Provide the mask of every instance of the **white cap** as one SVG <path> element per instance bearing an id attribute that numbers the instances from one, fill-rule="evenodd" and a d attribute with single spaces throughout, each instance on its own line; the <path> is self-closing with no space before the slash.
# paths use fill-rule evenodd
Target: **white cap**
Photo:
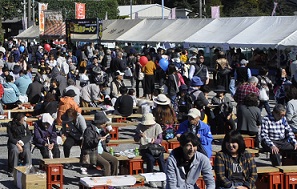
<path id="1" fill-rule="evenodd" d="M 194 108 L 193 108 L 189 110 L 188 115 L 189 116 L 190 116 L 195 119 L 195 118 L 200 117 L 201 117 L 201 113 L 198 109 Z"/>
<path id="2" fill-rule="evenodd" d="M 242 59 L 240 63 L 242 65 L 250 63 L 248 62 L 250 61 L 248 61 L 244 59 Z"/>

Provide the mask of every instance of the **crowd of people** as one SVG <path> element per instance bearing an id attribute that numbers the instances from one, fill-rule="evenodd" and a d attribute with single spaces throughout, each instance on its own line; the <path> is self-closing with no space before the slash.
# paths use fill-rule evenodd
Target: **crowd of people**
<path id="1" fill-rule="evenodd" d="M 172 188 L 194 188 L 201 172 L 208 188 L 254 188 L 257 175 L 255 162 L 251 154 L 246 151 L 244 141 L 241 134 L 256 135 L 256 148 L 262 146 L 264 150 L 270 152 L 272 165 L 276 166 L 281 164 L 280 153 L 284 150 L 297 150 L 297 143 L 295 137 L 297 126 L 297 75 L 291 70 L 291 78 L 285 69 L 281 69 L 274 83 L 268 77 L 268 69 L 261 66 L 258 76 L 253 76 L 251 70 L 248 66 L 249 62 L 239 50 L 225 53 L 216 49 L 213 59 L 215 68 L 213 85 L 210 85 L 210 72 L 205 64 L 204 50 L 192 49 L 190 53 L 185 49 L 157 49 L 144 47 L 139 54 L 130 43 L 125 47 L 112 50 L 100 45 L 91 43 L 78 48 L 70 48 L 51 45 L 51 49 L 44 49 L 43 45 L 26 44 L 21 41 L 10 41 L 0 47 L 0 95 L 3 109 L 22 108 L 22 103 L 28 102 L 34 106 L 34 115 L 41 115 L 40 120 L 34 124 L 34 134 L 32 135 L 26 123 L 26 116 L 21 113 L 15 114 L 8 128 L 8 170 L 11 174 L 13 167 L 18 165 L 20 160 L 25 164 L 32 164 L 30 145 L 31 141 L 40 151 L 43 158 L 60 158 L 58 137 L 62 137 L 64 157 L 69 157 L 71 149 L 75 144 L 81 146 L 81 174 L 87 174 L 90 167 L 101 165 L 104 176 L 118 175 L 118 160 L 107 151 L 111 128 L 107 126 L 108 120 L 106 114 L 116 114 L 127 117 L 133 114 L 133 108 L 138 106 L 138 111 L 144 116 L 135 131 L 134 140 L 140 143 L 140 154 L 147 164 L 146 172 L 152 172 L 156 160 L 161 171 L 167 173 L 167 185 L 164 181 L 163 187 Z M 169 140 L 177 137 L 181 146 L 172 151 L 166 163 L 162 149 L 155 153 L 148 149 L 150 144 L 160 145 L 163 140 Z M 215 183 L 209 160 L 212 153 L 213 134 L 226 134 L 222 144 L 222 150 L 216 154 L 214 166 L 216 177 Z M 82 111 L 81 107 L 95 107 L 100 107 L 103 111 L 95 113 L 93 123 L 87 123 L 82 114 L 91 112 Z M 269 104 L 273 91 L 276 103 L 271 113 Z M 165 70 L 159 63 L 163 59 L 168 60 L 168 66 Z M 124 82 L 124 76 L 132 83 L 128 88 Z M 227 94 L 229 92 L 236 103 L 235 108 Z M 213 91 L 217 94 L 209 100 L 208 93 Z M 263 106 L 268 114 L 263 117 L 261 113 Z M 57 132 L 56 125 L 62 125 L 62 132 Z M 141 58 L 145 56 L 148 62 L 142 63 Z M 156 187 L 155 182 L 150 182 L 150 187 Z M 33 67 L 38 69 L 38 73 L 33 73 Z M 71 169 L 71 165 L 67 163 L 66 168 Z M 142 94 L 139 86 L 143 88 Z"/>

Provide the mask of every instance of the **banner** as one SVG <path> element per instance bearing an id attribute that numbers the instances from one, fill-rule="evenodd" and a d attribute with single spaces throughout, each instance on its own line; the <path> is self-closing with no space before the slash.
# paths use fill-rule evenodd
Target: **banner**
<path id="1" fill-rule="evenodd" d="M 44 11 L 44 18 L 45 22 L 44 27 L 44 31 L 43 35 L 50 36 L 65 36 L 65 22 L 64 24 L 63 19 L 62 12 L 60 11 Z"/>
<path id="2" fill-rule="evenodd" d="M 220 6 L 211 6 L 211 14 L 212 18 L 220 18 Z"/>
<path id="3" fill-rule="evenodd" d="M 83 3 L 75 3 L 75 18 L 78 19 L 85 19 L 85 15 L 86 11 L 85 6 L 87 4 Z"/>
<path id="4" fill-rule="evenodd" d="M 38 3 L 38 12 L 39 26 L 39 30 L 40 34 L 43 34 L 44 30 L 44 11 L 47 10 L 48 3 Z"/>
<path id="5" fill-rule="evenodd" d="M 97 19 L 72 19 L 74 20 L 69 20 L 69 32 L 72 34 L 96 34 L 98 33 L 97 28 L 98 30 Z"/>

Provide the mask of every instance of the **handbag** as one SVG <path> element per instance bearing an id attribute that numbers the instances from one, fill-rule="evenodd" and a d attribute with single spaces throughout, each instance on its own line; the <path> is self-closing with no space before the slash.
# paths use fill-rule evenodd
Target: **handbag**
<path id="1" fill-rule="evenodd" d="M 144 78 L 144 74 L 141 69 L 140 67 L 139 72 L 138 80 L 143 80 Z"/>
<path id="2" fill-rule="evenodd" d="M 259 96 L 259 100 L 261 101 L 265 101 L 269 100 L 269 96 L 267 94 L 265 87 L 261 87 Z"/>
<path id="3" fill-rule="evenodd" d="M 226 75 L 230 73 L 231 71 L 231 69 L 230 69 L 226 67 L 226 68 L 219 70 L 219 74 L 222 75 Z"/>
<path id="4" fill-rule="evenodd" d="M 152 143 L 148 143 L 150 144 L 142 145 L 139 149 L 143 154 L 143 152 L 147 152 L 153 156 L 155 157 L 159 157 L 161 154 L 165 152 L 165 151 L 164 147 L 159 144 Z"/>
<path id="5" fill-rule="evenodd" d="M 86 67 L 87 66 L 87 62 L 88 61 L 84 60 L 80 62 L 80 67 Z"/>
<path id="6" fill-rule="evenodd" d="M 125 73 L 124 73 L 126 77 L 132 77 L 133 76 L 132 73 L 131 68 L 128 67 L 125 71 Z"/>

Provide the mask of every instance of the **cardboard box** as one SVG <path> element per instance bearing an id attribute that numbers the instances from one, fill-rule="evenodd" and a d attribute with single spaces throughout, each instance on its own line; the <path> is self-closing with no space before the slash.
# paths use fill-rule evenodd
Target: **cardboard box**
<path id="1" fill-rule="evenodd" d="M 38 172 L 39 170 L 35 168 L 36 174 L 25 174 L 27 166 L 18 166 L 20 167 L 15 167 L 14 172 L 14 182 L 17 187 L 21 189 L 45 189 L 46 187 L 46 173 L 42 172 L 43 173 Z"/>

